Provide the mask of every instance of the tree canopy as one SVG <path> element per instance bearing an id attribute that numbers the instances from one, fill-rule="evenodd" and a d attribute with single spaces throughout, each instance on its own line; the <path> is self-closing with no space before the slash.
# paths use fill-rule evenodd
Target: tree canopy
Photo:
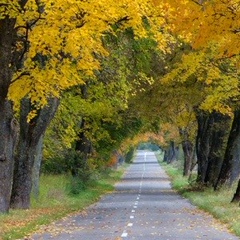
<path id="1" fill-rule="evenodd" d="M 234 160 L 228 163 L 229 155 L 237 156 L 238 148 L 238 119 L 239 111 L 240 24 L 238 20 L 240 16 L 240 0 L 234 0 L 166 0 L 162 1 L 152 0 L 124 1 L 102 0 L 22 0 L 16 1 L 2 0 L 0 4 L 0 116 L 0 167 L 8 173 L 8 179 L 0 172 L 0 197 L 4 196 L 0 206 L 0 211 L 8 211 L 12 178 L 20 175 L 12 172 L 27 163 L 31 173 L 33 159 L 27 159 L 30 155 L 35 158 L 35 152 L 58 106 L 59 99 L 61 99 L 59 110 L 47 132 L 48 156 L 55 153 L 54 147 L 72 148 L 77 151 L 82 151 L 84 144 L 107 158 L 118 148 L 126 148 L 127 143 L 136 143 L 142 137 L 156 140 L 158 136 L 165 148 L 174 146 L 174 142 L 182 143 L 188 157 L 186 161 L 194 157 L 194 147 L 196 146 L 200 169 L 198 173 L 202 181 L 208 181 L 204 171 L 216 163 L 216 152 L 222 152 L 226 149 L 225 158 L 218 161 L 217 168 L 223 173 L 218 182 L 223 182 L 227 179 L 237 179 L 238 173 Z M 201 158 L 200 153 L 205 149 L 207 158 Z M 55 147 L 51 145 L 52 139 L 57 139 Z M 39 124 L 43 130 L 36 134 Z M 219 145 L 213 143 L 217 136 Z M 20 164 L 16 157 L 26 162 Z M 23 154 L 31 148 L 31 154 Z M 52 116 L 47 120 L 41 117 Z M 88 148 L 86 156 L 91 155 Z M 18 138 L 25 143 L 19 143 Z M 231 132 L 229 127 L 233 123 Z"/>

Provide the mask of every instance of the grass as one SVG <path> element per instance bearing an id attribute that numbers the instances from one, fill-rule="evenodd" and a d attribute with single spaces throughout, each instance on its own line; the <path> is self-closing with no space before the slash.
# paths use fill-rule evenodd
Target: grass
<path id="1" fill-rule="evenodd" d="M 91 204 L 99 200 L 102 195 L 114 190 L 114 185 L 122 176 L 125 167 L 122 167 L 116 171 L 110 171 L 101 175 L 98 180 L 91 181 L 86 188 L 76 195 L 70 194 L 69 184 L 70 180 L 70 176 L 58 175 L 45 175 L 41 177 L 40 195 L 38 199 L 32 199 L 32 207 L 28 210 L 12 210 L 7 214 L 0 215 L 0 239 L 4 240 L 7 239 L 17 239 L 27 237 L 33 232 L 38 229 L 40 225 L 44 225 L 61 218 L 67 215 L 72 214 L 78 211 L 82 211 Z"/>
<path id="2" fill-rule="evenodd" d="M 211 188 L 198 188 L 195 184 L 195 186 L 189 183 L 188 178 L 182 176 L 182 169 L 178 167 L 182 162 L 177 162 L 173 164 L 167 164 L 162 161 L 162 156 L 157 154 L 157 157 L 163 167 L 171 178 L 173 188 L 185 197 L 189 199 L 193 204 L 197 206 L 201 209 L 213 215 L 217 219 L 228 226 L 229 229 L 238 236 L 240 237 L 240 208 L 239 204 L 235 203 L 230 203 L 232 198 L 236 187 L 229 189 L 222 189 L 218 191 L 215 191 Z"/>

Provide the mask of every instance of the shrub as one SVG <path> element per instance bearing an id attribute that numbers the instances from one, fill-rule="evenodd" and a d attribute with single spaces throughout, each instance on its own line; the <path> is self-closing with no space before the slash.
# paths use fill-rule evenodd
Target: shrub
<path id="1" fill-rule="evenodd" d="M 125 156 L 125 162 L 127 163 L 131 163 L 133 160 L 134 155 L 135 151 L 135 148 L 134 147 L 130 147 L 128 151 Z"/>

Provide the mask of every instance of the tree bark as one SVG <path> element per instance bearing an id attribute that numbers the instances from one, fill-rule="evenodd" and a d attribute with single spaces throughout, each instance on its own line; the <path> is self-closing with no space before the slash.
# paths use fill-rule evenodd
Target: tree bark
<path id="1" fill-rule="evenodd" d="M 239 178 L 238 185 L 238 186 L 235 193 L 231 202 L 240 202 L 240 180 Z"/>
<path id="2" fill-rule="evenodd" d="M 12 105 L 7 99 L 8 90 L 11 83 L 14 70 L 13 58 L 13 54 L 14 38 L 16 33 L 14 29 L 15 24 L 16 20 L 6 17 L 0 20 L 0 212 L 4 213 L 8 212 L 9 208 L 10 201 L 10 197 L 12 185 L 13 169 L 13 162 L 14 149 L 17 138 L 17 122 L 13 118 L 13 112 Z"/>
<path id="3" fill-rule="evenodd" d="M 222 185 L 226 184 L 230 187 L 233 183 L 235 181 L 239 178 L 240 170 L 240 155 L 239 157 L 240 151 L 240 110 L 236 110 L 234 113 L 234 117 L 231 129 L 229 136 L 225 153 L 223 162 L 219 176 L 217 182 L 215 186 L 215 189 L 222 186 Z"/>
<path id="4" fill-rule="evenodd" d="M 167 162 L 168 158 L 168 152 L 165 148 L 164 151 L 164 153 L 163 162 Z"/>
<path id="5" fill-rule="evenodd" d="M 87 163 L 87 161 L 90 155 L 93 151 L 92 143 L 90 139 L 87 137 L 86 133 L 89 129 L 87 127 L 87 118 L 83 117 L 80 125 L 80 131 L 78 135 L 78 139 L 76 142 L 75 147 L 75 151 L 76 157 L 75 155 L 73 165 L 71 171 L 73 177 L 77 177 L 79 174 L 79 170 L 81 170 L 85 168 Z M 88 97 L 88 87 L 85 83 L 85 85 L 80 86 L 82 97 L 82 98 L 87 99 Z"/>
<path id="6" fill-rule="evenodd" d="M 32 173 L 34 162 L 36 159 L 36 154 L 39 149 L 39 144 L 41 143 L 41 139 L 46 130 L 47 127 L 54 116 L 58 106 L 59 100 L 55 98 L 51 98 L 47 106 L 39 110 L 37 116 L 29 122 L 27 122 L 27 117 L 29 113 L 32 109 L 31 103 L 29 99 L 23 99 L 21 103 L 20 122 L 20 140 L 18 145 L 17 152 L 15 159 L 15 164 L 13 184 L 11 199 L 11 207 L 16 209 L 28 209 L 30 206 L 30 195 L 32 187 Z"/>
<path id="7" fill-rule="evenodd" d="M 174 142 L 172 141 L 171 140 L 168 147 L 165 151 L 164 149 L 164 157 L 163 161 L 165 161 L 169 164 L 177 160 L 178 156 L 178 147 L 176 147 Z"/>
<path id="8" fill-rule="evenodd" d="M 78 175 L 80 170 L 84 169 L 86 167 L 87 161 L 92 152 L 93 152 L 92 143 L 87 137 L 85 131 L 88 130 L 84 127 L 86 127 L 86 120 L 84 119 L 83 118 L 81 124 L 80 128 L 81 130 L 78 137 L 78 140 L 76 141 L 75 150 L 77 154 L 74 159 L 73 165 L 71 171 L 73 177 L 79 176 Z"/>
<path id="9" fill-rule="evenodd" d="M 18 129 L 19 129 L 17 121 L 13 117 L 12 105 L 9 101 L 5 101 L 3 105 L 2 101 L 0 104 L 0 111 L 1 115 L 0 122 L 0 175 L 0 213 L 8 213 L 10 205 L 10 200 L 12 185 L 13 171 L 14 161 L 13 159 L 15 146 L 17 141 L 18 133 Z"/>
<path id="10" fill-rule="evenodd" d="M 36 148 L 36 153 L 34 157 L 34 162 L 32 172 L 32 193 L 34 198 L 37 199 L 38 199 L 39 195 L 40 179 L 40 172 L 42 159 L 43 153 L 42 155 L 43 147 L 43 141 L 44 137 L 42 134 L 39 140 L 38 144 Z"/>
<path id="11" fill-rule="evenodd" d="M 194 162 L 194 146 L 189 140 L 185 140 L 182 142 L 182 146 L 184 154 L 184 165 L 183 176 L 189 176 L 192 170 Z"/>
<path id="12" fill-rule="evenodd" d="M 208 164 L 206 172 L 206 174 L 204 182 L 211 186 L 215 186 L 216 183 L 220 172 L 223 161 L 224 152 L 226 147 L 226 143 L 230 128 L 231 118 L 228 116 L 217 112 L 213 114 L 213 123 L 211 131 L 212 136 L 210 145 L 210 149 L 208 157 Z"/>
<path id="13" fill-rule="evenodd" d="M 200 110 L 198 110 L 196 116 L 198 124 L 198 128 L 196 140 L 196 150 L 198 167 L 198 171 L 197 182 L 202 183 L 206 182 L 205 181 L 206 174 L 208 163 L 208 159 L 210 148 L 210 144 L 212 136 L 211 132 L 211 128 L 213 120 L 212 115 L 208 113 L 206 113 Z"/>
<path id="14" fill-rule="evenodd" d="M 85 131 L 86 120 L 84 119 L 82 119 L 81 125 L 80 130 L 81 128 L 81 132 L 79 133 L 78 140 L 76 142 L 75 150 L 81 152 L 85 161 L 86 161 L 90 153 L 91 155 L 92 151 L 92 145 L 91 141 L 87 138 Z"/>
<path id="15" fill-rule="evenodd" d="M 12 186 L 13 171 L 14 159 L 13 160 L 15 145 L 17 141 L 18 123 L 13 117 L 13 112 L 12 105 L 7 99 L 7 97 L 10 85 L 13 79 L 13 74 L 22 67 L 24 53 L 28 50 L 26 47 L 19 48 L 17 30 L 15 27 L 16 19 L 6 15 L 0 18 L 0 170 L 0 212 L 8 212 L 10 204 L 10 198 Z M 19 0 L 18 2 L 20 7 L 23 9 L 28 0 Z M 23 40 L 27 46 L 28 39 L 24 38 L 25 39 L 21 38 L 21 44 Z"/>
<path id="16" fill-rule="evenodd" d="M 226 147 L 226 140 L 228 136 L 231 121 L 230 117 L 217 112 L 208 113 L 201 111 L 197 111 L 198 130 L 196 148 L 197 152 L 198 166 L 198 176 L 197 181 L 206 184 L 213 186 L 216 184 L 219 174 L 220 170 L 222 166 L 224 152 Z"/>
<path id="17" fill-rule="evenodd" d="M 184 163 L 183 176 L 189 176 L 192 170 L 194 162 L 194 158 L 195 152 L 194 145 L 189 139 L 189 135 L 186 129 L 179 128 L 179 133 L 182 139 L 182 147 L 184 155 Z"/>

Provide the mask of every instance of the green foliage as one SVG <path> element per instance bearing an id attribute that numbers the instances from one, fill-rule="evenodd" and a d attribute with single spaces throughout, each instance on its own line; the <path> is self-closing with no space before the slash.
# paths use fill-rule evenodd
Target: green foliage
<path id="1" fill-rule="evenodd" d="M 81 172 L 79 177 L 72 177 L 72 178 L 68 186 L 67 187 L 68 190 L 70 194 L 77 195 L 81 192 L 86 189 L 86 184 L 87 186 L 86 180 L 82 178 L 84 178 L 86 177 L 81 175 L 85 175 L 84 172 Z"/>
<path id="2" fill-rule="evenodd" d="M 134 147 L 129 147 L 129 148 L 126 154 L 125 155 L 125 162 L 127 163 L 131 163 L 132 162 L 134 157 L 135 149 Z"/>
<path id="3" fill-rule="evenodd" d="M 53 174 L 62 174 L 68 172 L 70 168 L 69 165 L 69 164 L 63 156 L 56 155 L 55 157 L 50 158 L 43 160 L 41 168 L 42 173 L 48 174 L 52 173 Z"/>
<path id="4" fill-rule="evenodd" d="M 152 68 L 154 60 L 159 53 L 156 43 L 149 38 L 143 39 L 134 39 L 133 31 L 129 30 L 123 33 L 114 34 L 106 34 L 103 40 L 104 46 L 109 52 L 108 57 L 98 56 L 97 57 L 101 63 L 101 70 L 95 71 L 96 78 L 88 78 L 85 85 L 71 89 L 64 94 L 57 114 L 46 134 L 45 143 L 45 151 L 44 155 L 46 160 L 43 168 L 49 172 L 52 166 L 54 172 L 63 172 L 70 167 L 66 155 L 70 148 L 74 148 L 75 142 L 79 137 L 79 133 L 83 131 L 85 135 L 91 142 L 95 152 L 95 158 L 104 161 L 108 161 L 113 151 L 117 150 L 125 139 L 134 135 L 138 132 L 142 126 L 142 122 L 135 111 L 133 105 L 129 106 L 129 101 L 137 92 L 142 91 L 152 82 L 151 75 L 156 72 Z M 82 118 L 87 123 L 84 129 L 80 129 Z"/>

